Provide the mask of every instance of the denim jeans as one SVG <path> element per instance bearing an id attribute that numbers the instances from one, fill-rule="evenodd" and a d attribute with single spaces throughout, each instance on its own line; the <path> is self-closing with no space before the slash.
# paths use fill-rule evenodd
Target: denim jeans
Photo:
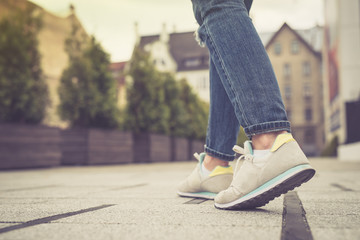
<path id="1" fill-rule="evenodd" d="M 290 132 L 290 124 L 287 118 L 285 108 L 281 96 L 278 84 L 271 64 L 265 49 L 253 25 L 248 13 L 251 6 L 252 0 L 192 0 L 195 17 L 200 26 L 197 33 L 200 41 L 208 47 L 210 54 L 210 111 L 205 149 L 206 154 L 228 161 L 234 160 L 235 155 L 232 148 L 236 143 L 240 125 L 244 128 L 246 135 L 250 138 L 257 134 L 284 130 Z"/>

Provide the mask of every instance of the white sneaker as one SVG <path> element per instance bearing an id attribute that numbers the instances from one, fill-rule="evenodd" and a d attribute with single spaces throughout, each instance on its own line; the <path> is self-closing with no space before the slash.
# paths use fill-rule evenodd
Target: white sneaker
<path id="1" fill-rule="evenodd" d="M 205 153 L 197 154 L 196 152 L 194 155 L 199 162 L 196 167 L 193 171 L 178 187 L 177 194 L 182 197 L 188 197 L 210 199 L 214 199 L 217 193 L 228 188 L 229 187 L 233 177 L 233 170 L 231 166 L 227 167 L 218 166 L 207 176 L 203 176 L 202 172 L 202 165 L 205 157 Z"/>
<path id="2" fill-rule="evenodd" d="M 243 149 L 235 145 L 234 150 L 242 155 L 238 160 L 237 165 L 240 160 L 245 160 L 240 168 L 236 166 L 233 180 L 229 188 L 219 193 L 215 199 L 215 207 L 221 209 L 249 209 L 264 206 L 270 201 L 309 180 L 314 176 L 315 170 L 310 166 L 309 162 L 297 143 L 289 132 L 278 136 L 275 141 L 271 149 L 271 152 L 264 166 L 258 167 L 253 164 L 252 146 L 250 141 L 246 141 Z"/>

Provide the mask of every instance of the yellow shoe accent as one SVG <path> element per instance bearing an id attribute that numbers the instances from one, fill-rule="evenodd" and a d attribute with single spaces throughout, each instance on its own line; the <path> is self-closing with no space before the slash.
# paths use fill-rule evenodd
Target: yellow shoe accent
<path id="1" fill-rule="evenodd" d="M 227 167 L 217 166 L 210 174 L 209 176 L 211 177 L 224 174 L 233 174 L 233 170 L 232 166 Z"/>
<path id="2" fill-rule="evenodd" d="M 293 134 L 287 133 L 282 134 L 278 135 L 271 149 L 271 152 L 274 152 L 280 148 L 283 144 L 293 141 L 295 141 L 295 140 L 292 135 Z"/>

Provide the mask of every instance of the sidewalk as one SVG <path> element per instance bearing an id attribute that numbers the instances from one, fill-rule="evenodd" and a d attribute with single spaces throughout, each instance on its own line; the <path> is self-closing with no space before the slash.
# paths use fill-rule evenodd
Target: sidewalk
<path id="1" fill-rule="evenodd" d="M 106 166 L 70 167 L 0 172 L 0 239 L 169 239 L 282 239 L 286 239 L 285 228 L 290 226 L 290 233 L 307 238 L 312 235 L 314 239 L 360 239 L 360 163 L 348 163 L 330 159 L 314 159 L 311 164 L 317 169 L 317 173 L 311 181 L 286 196 L 285 213 L 283 209 L 284 197 L 277 198 L 264 207 L 253 211 L 223 211 L 215 209 L 212 201 L 202 201 L 177 197 L 175 191 L 177 183 L 189 174 L 194 166 L 195 162 Z M 306 217 L 311 232 L 305 233 L 301 226 Z M 301 215 L 301 203 L 306 212 L 305 218 Z"/>

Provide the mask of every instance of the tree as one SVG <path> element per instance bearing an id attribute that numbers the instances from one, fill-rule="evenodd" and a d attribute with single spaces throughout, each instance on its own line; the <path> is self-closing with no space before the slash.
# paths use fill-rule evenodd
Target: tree
<path id="1" fill-rule="evenodd" d="M 68 121 L 72 127 L 87 127 L 110 128 L 114 128 L 118 127 L 119 117 L 119 111 L 116 105 L 116 83 L 109 71 L 110 58 L 93 36 L 88 43 L 80 42 L 76 43 L 76 31 L 72 33 L 72 39 L 66 41 L 66 47 L 69 57 L 69 65 L 64 71 L 61 78 L 59 90 L 60 99 L 59 112 L 61 118 Z M 75 53 L 73 46 L 76 46 Z M 85 47 L 80 47 L 82 45 Z"/>
<path id="2" fill-rule="evenodd" d="M 149 132 L 154 133 L 169 134 L 169 124 L 170 112 L 169 108 L 165 103 L 165 99 L 164 82 L 161 73 L 157 71 L 151 61 L 149 55 L 139 48 L 135 48 L 130 65 L 129 75 L 132 79 L 132 83 L 128 84 L 127 96 L 126 119 L 125 121 L 127 128 L 135 133 L 142 133 Z"/>
<path id="3" fill-rule="evenodd" d="M 185 136 L 191 139 L 195 139 L 204 140 L 206 136 L 206 132 L 208 121 L 208 114 L 209 108 L 208 104 L 200 100 L 196 94 L 195 94 L 190 86 L 185 79 L 180 81 L 180 98 L 183 102 L 185 106 L 185 115 L 186 127 L 184 130 Z"/>
<path id="4" fill-rule="evenodd" d="M 0 23 L 0 117 L 0 122 L 32 123 L 35 124 L 39 123 L 44 119 L 46 112 L 46 108 L 49 104 L 48 89 L 42 73 L 40 62 L 40 54 L 38 50 L 38 44 L 37 35 L 41 27 L 42 22 L 40 16 L 36 16 L 35 7 L 29 4 L 24 10 L 17 9 L 7 17 L 4 17 Z"/>
<path id="5" fill-rule="evenodd" d="M 187 121 L 186 116 L 186 111 L 184 102 L 180 98 L 181 92 L 181 88 L 180 84 L 171 73 L 164 73 L 163 76 L 164 80 L 165 100 L 166 105 L 169 107 L 170 114 L 168 122 L 169 128 L 169 135 L 172 136 L 182 137 L 186 137 L 186 125 Z"/>

